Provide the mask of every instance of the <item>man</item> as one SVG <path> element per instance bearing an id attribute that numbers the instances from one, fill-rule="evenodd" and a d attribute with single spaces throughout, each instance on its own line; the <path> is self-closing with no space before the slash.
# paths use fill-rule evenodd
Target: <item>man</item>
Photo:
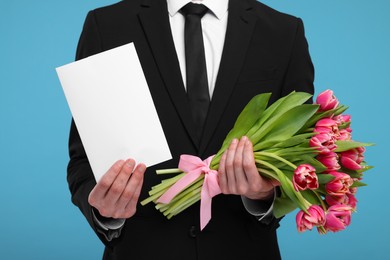
<path id="1" fill-rule="evenodd" d="M 169 221 L 150 204 L 143 207 L 138 205 L 139 198 L 144 199 L 152 186 L 160 182 L 162 177 L 155 174 L 155 169 L 176 168 L 180 154 L 192 154 L 204 159 L 217 152 L 240 112 L 253 96 L 261 93 L 272 92 L 271 103 L 294 90 L 313 93 L 314 72 L 301 20 L 278 12 L 253 0 L 206 0 L 200 1 L 208 8 L 202 19 L 203 38 L 210 100 L 202 129 L 194 123 L 193 108 L 189 103 L 188 67 L 186 60 L 183 31 L 185 21 L 183 7 L 190 1 L 184 0 L 129 0 L 92 11 L 87 16 L 77 51 L 77 60 L 130 42 L 134 42 L 141 64 L 172 154 L 173 159 L 147 169 L 142 163 L 137 165 L 133 158 L 116 162 L 96 184 L 75 124 L 72 123 L 69 146 L 70 158 L 68 169 L 68 180 L 73 202 L 78 206 L 106 247 L 103 259 L 280 259 L 276 233 L 278 222 L 271 214 L 274 191 L 272 184 L 258 175 L 253 158 L 252 144 L 244 137 L 233 141 L 221 161 L 219 172 L 219 183 L 223 194 L 213 197 L 212 219 L 203 230 L 199 229 L 199 202 Z M 142 127 L 139 122 L 134 122 L 134 127 Z"/>

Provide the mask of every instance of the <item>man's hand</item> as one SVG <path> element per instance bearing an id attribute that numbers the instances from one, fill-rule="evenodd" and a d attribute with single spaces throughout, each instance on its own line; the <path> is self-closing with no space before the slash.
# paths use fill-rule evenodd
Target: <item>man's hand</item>
<path id="1" fill-rule="evenodd" d="M 257 200 L 265 200 L 273 197 L 274 187 L 270 181 L 264 178 L 259 174 L 254 160 L 253 147 L 252 143 L 244 135 L 240 140 L 234 139 L 221 158 L 219 168 L 219 184 L 223 194 L 231 194 L 242 195 L 250 199 Z"/>
<path id="2" fill-rule="evenodd" d="M 97 209 L 102 217 L 123 218 L 129 218 L 135 214 L 136 208 L 143 182 L 144 174 L 146 167 L 144 164 L 138 164 L 135 168 L 135 160 L 129 159 L 125 161 L 121 160 L 116 162 L 103 176 L 96 185 L 89 195 L 88 201 L 90 205 Z"/>

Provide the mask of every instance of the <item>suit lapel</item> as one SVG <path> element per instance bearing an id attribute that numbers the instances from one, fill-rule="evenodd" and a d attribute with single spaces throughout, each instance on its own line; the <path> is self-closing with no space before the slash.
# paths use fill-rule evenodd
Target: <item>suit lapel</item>
<path id="1" fill-rule="evenodd" d="M 144 0 L 143 4 L 141 5 L 143 9 L 139 14 L 139 18 L 146 37 L 151 49 L 165 86 L 175 106 L 176 110 L 180 117 L 182 122 L 188 133 L 195 147 L 197 147 L 196 137 L 190 111 L 188 105 L 187 98 L 182 78 L 175 48 L 169 22 L 169 16 L 166 4 L 166 0 Z"/>
<path id="2" fill-rule="evenodd" d="M 201 141 L 199 154 L 202 154 L 206 148 L 215 131 L 221 117 L 228 103 L 240 72 L 241 71 L 256 21 L 256 17 L 250 14 L 251 6 L 247 1 L 239 0 L 230 0 L 228 14 L 228 22 L 223 52 L 214 92 L 210 106 L 208 116 L 206 120 L 203 137 Z"/>

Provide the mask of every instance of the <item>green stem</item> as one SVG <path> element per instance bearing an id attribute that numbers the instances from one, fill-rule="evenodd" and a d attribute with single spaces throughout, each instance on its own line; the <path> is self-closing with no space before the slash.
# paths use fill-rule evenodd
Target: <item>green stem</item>
<path id="1" fill-rule="evenodd" d="M 322 234 L 326 234 L 327 233 L 326 229 L 322 226 L 320 226 L 317 228 L 321 231 L 318 233 Z"/>
<path id="2" fill-rule="evenodd" d="M 153 187 L 152 190 L 149 191 L 149 195 L 153 195 L 168 187 L 172 186 L 175 183 L 186 174 L 184 173 L 182 173 L 178 175 L 169 179 L 163 180 L 165 181 Z"/>
<path id="3" fill-rule="evenodd" d="M 200 191 L 199 193 L 193 196 L 179 207 L 177 208 L 176 208 L 175 212 L 170 213 L 167 217 L 169 219 L 179 214 L 183 211 L 191 206 L 197 202 L 201 199 L 201 196 Z"/>
<path id="4" fill-rule="evenodd" d="M 183 171 L 177 168 L 172 168 L 174 169 L 164 169 L 156 170 L 156 172 L 158 175 L 161 174 L 167 174 L 178 173 L 182 173 Z"/>
<path id="5" fill-rule="evenodd" d="M 160 184 L 153 186 L 149 193 L 150 196 L 144 200 L 139 203 L 144 206 L 152 201 L 156 200 L 158 198 L 171 186 L 185 174 L 185 172 L 174 177 L 164 180 Z"/>
<path id="6" fill-rule="evenodd" d="M 267 156 L 285 163 L 286 164 L 290 166 L 294 169 L 295 169 L 298 167 L 289 161 L 275 154 L 266 152 L 255 152 L 255 154 L 260 155 Z"/>
<path id="7" fill-rule="evenodd" d="M 322 207 L 324 211 L 325 213 L 327 209 L 326 206 L 321 197 L 316 191 L 313 191 L 316 196 L 320 202 Z"/>
<path id="8" fill-rule="evenodd" d="M 170 218 L 174 216 L 179 214 L 191 206 L 199 201 L 200 201 L 201 197 L 201 196 L 200 192 L 199 194 L 192 197 L 190 201 L 189 201 L 178 210 L 176 211 L 174 215 L 168 216 Z"/>
<path id="9" fill-rule="evenodd" d="M 278 176 L 281 183 L 281 187 L 285 192 L 291 200 L 298 204 L 298 205 L 301 209 L 307 213 L 307 207 L 308 209 L 311 205 L 303 196 L 300 192 L 297 192 L 294 190 L 292 182 L 286 177 L 282 171 L 275 167 L 271 164 L 265 161 L 262 161 L 261 164 L 262 164 L 273 170 Z"/>
<path id="10" fill-rule="evenodd" d="M 179 200 L 185 196 L 190 193 L 194 190 L 202 186 L 204 177 L 202 174 L 197 180 L 186 189 L 182 191 L 173 198 L 169 204 L 164 204 L 160 203 L 156 205 L 156 207 L 157 209 L 164 208 L 164 206 L 170 207 Z"/>
<path id="11" fill-rule="evenodd" d="M 153 201 L 154 201 L 160 197 L 166 190 L 163 189 L 157 193 L 155 193 L 155 194 L 140 202 L 141 205 L 143 206 Z"/>
<path id="12" fill-rule="evenodd" d="M 171 213 L 174 214 L 174 212 L 178 209 L 179 209 L 188 203 L 188 201 L 191 201 L 194 195 L 200 194 L 201 188 L 202 187 L 199 187 L 180 199 L 176 202 L 172 204 L 171 205 L 167 210 L 162 213 L 166 216 Z"/>
<path id="13" fill-rule="evenodd" d="M 264 168 L 257 168 L 257 169 L 261 175 L 261 173 L 263 173 L 265 173 L 263 174 L 267 176 L 266 177 L 274 179 L 278 181 L 279 181 L 278 177 L 276 176 L 278 175 L 276 175 L 270 171 Z"/>

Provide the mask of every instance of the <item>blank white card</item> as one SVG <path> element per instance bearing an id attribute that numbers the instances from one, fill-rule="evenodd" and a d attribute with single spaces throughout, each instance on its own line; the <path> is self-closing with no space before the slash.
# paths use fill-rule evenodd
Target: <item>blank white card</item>
<path id="1" fill-rule="evenodd" d="M 80 135 L 95 177 L 97 181 L 111 166 L 115 162 L 120 159 L 134 158 L 137 163 L 142 162 L 149 166 L 171 159 L 171 154 L 162 128 L 140 63 L 134 45 L 130 43 L 60 67 L 56 69 L 68 103 Z"/>

